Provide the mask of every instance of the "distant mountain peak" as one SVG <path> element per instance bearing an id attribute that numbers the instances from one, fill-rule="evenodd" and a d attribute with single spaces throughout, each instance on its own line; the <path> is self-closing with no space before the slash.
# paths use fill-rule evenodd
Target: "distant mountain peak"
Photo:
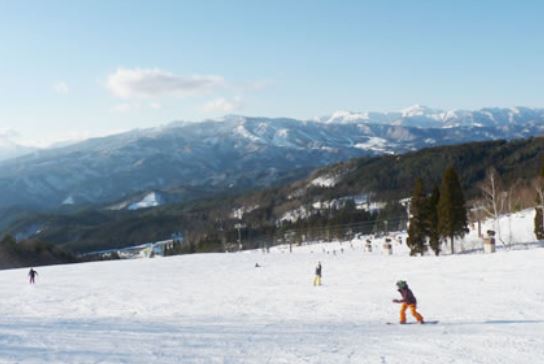
<path id="1" fill-rule="evenodd" d="M 367 120 L 368 118 L 368 113 L 361 113 L 349 111 L 341 110 L 335 112 L 325 121 L 328 123 L 343 122 L 341 123 L 354 121 Z"/>
<path id="2" fill-rule="evenodd" d="M 434 108 L 419 104 L 415 104 L 399 111 L 387 112 L 365 112 L 337 111 L 328 116 L 314 119 L 316 121 L 331 124 L 347 124 L 351 123 L 360 124 L 381 124 L 414 127 L 426 129 L 431 128 L 450 128 L 459 126 L 468 127 L 500 127 L 506 125 L 515 125 L 523 127 L 528 123 L 533 124 L 538 121 L 544 122 L 544 109 L 519 106 L 510 108 L 488 107 L 473 111 L 460 109 L 444 110 Z"/>
<path id="3" fill-rule="evenodd" d="M 423 115 L 434 114 L 438 114 L 444 112 L 441 110 L 435 109 L 428 107 L 424 105 L 416 104 L 415 104 L 401 110 L 401 113 L 403 117 L 419 116 Z"/>

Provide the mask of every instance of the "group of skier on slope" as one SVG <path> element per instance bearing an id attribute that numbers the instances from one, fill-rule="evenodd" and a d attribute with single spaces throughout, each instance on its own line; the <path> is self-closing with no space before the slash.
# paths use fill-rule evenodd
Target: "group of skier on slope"
<path id="1" fill-rule="evenodd" d="M 406 310 L 409 309 L 412 315 L 420 324 L 424 324 L 424 319 L 421 314 L 417 312 L 417 300 L 413 293 L 409 287 L 406 281 L 401 280 L 396 283 L 398 290 L 402 297 L 402 299 L 394 299 L 392 302 L 401 304 L 400 315 L 400 324 L 406 324 Z M 313 283 L 314 286 L 321 286 L 322 268 L 321 262 L 318 263 L 315 269 L 315 277 Z M 35 284 L 35 279 L 38 274 L 38 272 L 32 268 L 31 268 L 28 274 L 30 284 Z M 255 267 L 261 267 L 257 262 Z"/>
<path id="2" fill-rule="evenodd" d="M 400 324 L 406 324 L 406 312 L 409 308 L 411 313 L 418 323 L 423 324 L 425 323 L 423 316 L 417 311 L 417 300 L 411 289 L 408 286 L 407 282 L 403 280 L 400 280 L 395 283 L 401 296 L 401 299 L 393 299 L 393 302 L 401 304 L 400 313 Z M 315 286 L 321 286 L 322 268 L 321 262 L 318 263 L 315 269 L 315 276 L 313 284 Z"/>

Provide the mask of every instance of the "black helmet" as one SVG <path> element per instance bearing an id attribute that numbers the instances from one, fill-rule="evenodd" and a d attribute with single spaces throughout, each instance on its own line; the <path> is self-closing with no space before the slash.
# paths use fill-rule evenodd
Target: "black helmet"
<path id="1" fill-rule="evenodd" d="M 399 289 L 406 288 L 408 286 L 406 281 L 402 280 L 400 280 L 396 282 L 396 284 Z"/>

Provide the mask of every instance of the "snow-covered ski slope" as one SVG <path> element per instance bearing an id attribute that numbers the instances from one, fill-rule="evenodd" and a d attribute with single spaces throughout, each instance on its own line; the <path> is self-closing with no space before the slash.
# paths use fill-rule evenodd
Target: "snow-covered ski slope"
<path id="1" fill-rule="evenodd" d="M 294 246 L 291 254 L 288 246 L 273 247 L 268 255 L 257 251 L 101 262 L 37 268 L 39 275 L 35 286 L 27 285 L 27 269 L 0 271 L 0 363 L 336 363 L 544 363 L 544 248 L 517 244 L 489 256 L 481 253 L 439 256 L 409 257 L 407 248 L 397 238 L 405 239 L 404 233 L 393 236 L 393 256 L 384 255 L 382 249 L 383 237 L 373 239 L 373 253 L 364 252 L 366 237 L 352 241 Z M 390 301 L 398 296 L 394 283 L 400 279 L 407 280 L 419 301 L 418 310 L 429 320 L 440 320 L 438 325 L 385 325 L 398 320 L 398 307 Z M 500 220 L 503 240 L 514 243 L 533 242 L 532 223 L 534 211 L 526 210 Z M 459 246 L 466 252 L 476 252 L 482 241 L 473 230 Z M 323 287 L 312 287 L 314 268 L 319 260 L 323 266 Z M 482 225 L 483 232 L 495 225 L 489 220 Z"/>
<path id="2" fill-rule="evenodd" d="M 327 255 L 320 246 L 295 248 L 292 254 L 278 248 L 266 255 L 259 251 L 240 253 L 199 255 L 41 267 L 36 287 L 26 283 L 26 269 L 0 271 L 0 362 L 37 363 L 413 363 L 544 363 L 544 249 L 504 251 L 491 255 L 478 254 L 435 257 L 384 256 L 379 253 L 367 254 L 356 243 L 353 249 L 345 242 L 343 255 L 337 242 L 326 245 Z M 397 296 L 394 282 L 399 279 L 407 279 L 419 301 L 419 310 L 428 320 L 440 320 L 439 325 L 385 325 L 398 318 L 398 306 L 390 301 Z M 313 269 L 318 260 L 323 264 L 323 287 L 312 287 Z M 257 261 L 263 267 L 254 268 Z"/>

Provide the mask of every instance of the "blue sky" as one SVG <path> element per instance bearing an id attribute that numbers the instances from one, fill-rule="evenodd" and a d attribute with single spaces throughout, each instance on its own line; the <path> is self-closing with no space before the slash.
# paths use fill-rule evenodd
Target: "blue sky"
<path id="1" fill-rule="evenodd" d="M 416 103 L 444 109 L 459 108 L 474 109 L 486 106 L 543 106 L 544 70 L 544 1 L 407 1 L 322 1 L 316 0 L 276 1 L 23 1 L 0 1 L 0 132 L 26 142 L 40 143 L 158 125 L 174 120 L 199 120 L 229 113 L 266 116 L 289 116 L 303 118 L 329 114 L 337 110 L 378 111 L 397 110 Z"/>

